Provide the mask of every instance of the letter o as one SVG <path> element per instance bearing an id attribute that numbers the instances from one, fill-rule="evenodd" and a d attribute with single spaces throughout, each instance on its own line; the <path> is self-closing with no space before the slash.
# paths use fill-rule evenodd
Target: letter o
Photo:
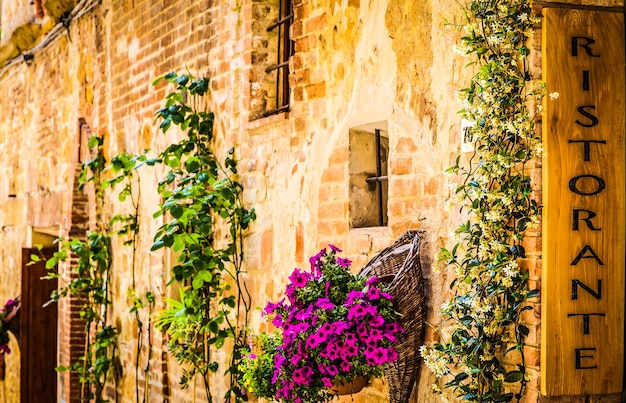
<path id="1" fill-rule="evenodd" d="M 606 186 L 605 181 L 601 178 L 597 176 L 593 175 L 582 175 L 572 178 L 569 182 L 569 189 L 573 192 L 577 194 L 587 196 L 596 195 L 600 193 L 604 190 Z M 584 178 L 592 178 L 596 183 L 596 190 L 589 192 L 585 192 L 581 191 L 578 187 L 578 181 Z"/>

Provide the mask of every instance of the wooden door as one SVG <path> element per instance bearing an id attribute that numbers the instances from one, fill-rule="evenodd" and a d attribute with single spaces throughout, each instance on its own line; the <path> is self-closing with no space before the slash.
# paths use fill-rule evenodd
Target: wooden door
<path id="1" fill-rule="evenodd" d="M 57 281 L 42 279 L 47 273 L 44 260 L 40 261 L 27 267 L 31 254 L 38 254 L 39 250 L 23 248 L 22 253 L 22 287 L 21 294 L 22 302 L 20 316 L 20 335 L 21 369 L 20 379 L 21 403 L 56 403 L 57 391 L 57 375 L 55 369 L 57 365 L 57 303 L 50 304 L 44 308 L 43 305 L 50 300 L 50 293 L 57 288 Z M 50 258 L 57 248 L 43 248 L 42 252 L 45 258 Z"/>

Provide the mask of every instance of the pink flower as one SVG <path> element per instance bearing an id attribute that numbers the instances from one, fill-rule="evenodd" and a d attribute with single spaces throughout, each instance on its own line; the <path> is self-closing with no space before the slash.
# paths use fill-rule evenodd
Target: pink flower
<path id="1" fill-rule="evenodd" d="M 323 298 L 319 298 L 318 300 L 315 304 L 316 307 L 327 310 L 330 309 L 334 308 L 336 306 L 329 300 L 330 299 L 325 297 Z"/>
<path id="2" fill-rule="evenodd" d="M 372 276 L 366 281 L 366 285 L 371 287 L 375 286 L 380 283 L 380 282 L 377 276 Z"/>
<path id="3" fill-rule="evenodd" d="M 315 274 L 315 278 L 319 278 L 321 265 L 321 259 L 324 255 L 326 253 L 326 249 L 323 249 L 315 255 L 310 258 L 309 260 L 311 267 L 311 271 Z"/>
<path id="4" fill-rule="evenodd" d="M 293 379 L 296 384 L 305 385 L 310 385 L 313 380 L 312 375 L 313 377 L 314 372 L 312 368 L 308 366 L 303 366 L 305 367 L 298 368 L 294 371 L 293 375 Z"/>
<path id="5" fill-rule="evenodd" d="M 338 349 L 336 345 L 333 343 L 329 343 L 326 347 L 323 352 L 320 353 L 320 356 L 327 358 L 332 361 L 341 357 Z"/>
<path id="6" fill-rule="evenodd" d="M 334 245 L 330 244 L 329 243 L 329 247 L 333 252 L 338 253 L 342 252 L 343 251 Z"/>
<path id="7" fill-rule="evenodd" d="M 10 348 L 9 348 L 8 344 L 2 344 L 4 345 L 0 345 L 0 355 L 6 354 L 10 354 L 11 352 Z"/>
<path id="8" fill-rule="evenodd" d="M 346 268 L 350 267 L 350 266 L 352 262 L 351 260 L 343 258 L 337 258 L 337 262 L 339 265 L 340 266 Z"/>
<path id="9" fill-rule="evenodd" d="M 350 309 L 348 313 L 347 319 L 350 320 L 360 319 L 364 317 L 367 313 L 366 309 L 362 306 L 364 305 L 359 304 L 352 307 Z"/>
<path id="10" fill-rule="evenodd" d="M 310 273 L 302 272 L 300 269 L 296 268 L 293 272 L 289 278 L 291 282 L 295 287 L 300 288 L 304 288 L 306 285 L 311 275 Z"/>
<path id="11" fill-rule="evenodd" d="M 276 316 L 272 321 L 273 324 L 277 327 L 282 327 L 284 323 L 284 322 L 281 315 L 276 315 Z"/>
<path id="12" fill-rule="evenodd" d="M 310 349 L 312 349 L 318 347 L 323 341 L 318 334 L 312 334 L 307 338 L 306 343 L 306 347 Z"/>
<path id="13" fill-rule="evenodd" d="M 398 322 L 395 322 L 385 326 L 384 334 L 383 332 L 384 337 L 393 342 L 397 341 L 398 338 L 396 337 L 398 333 L 403 334 L 404 330 Z"/>
<path id="14" fill-rule="evenodd" d="M 292 365 L 297 366 L 298 364 L 304 357 L 298 354 L 294 354 L 291 358 L 290 361 Z"/>
<path id="15" fill-rule="evenodd" d="M 322 379 L 322 383 L 323 383 L 325 387 L 332 387 L 333 385 L 333 384 L 330 378 L 323 377 Z"/>
<path id="16" fill-rule="evenodd" d="M 385 323 L 385 321 L 383 317 L 379 315 L 377 315 L 372 318 L 371 318 L 369 322 L 369 326 L 374 327 L 382 327 Z"/>
<path id="17" fill-rule="evenodd" d="M 335 377 L 338 373 L 339 371 L 336 365 L 332 365 L 320 364 L 320 372 L 323 374 L 329 375 L 331 377 Z"/>
<path id="18" fill-rule="evenodd" d="M 295 314 L 295 319 L 302 321 L 307 320 L 311 318 L 312 310 L 312 306 L 308 306 L 306 309 L 300 310 Z"/>
<path id="19" fill-rule="evenodd" d="M 354 304 L 357 300 L 363 299 L 365 295 L 362 291 L 353 290 L 348 293 L 344 306 L 350 306 Z"/>
<path id="20" fill-rule="evenodd" d="M 354 345 L 346 345 L 341 349 L 339 351 L 340 356 L 344 361 L 348 361 L 351 357 L 354 357 L 358 355 L 358 350 L 356 346 Z"/>
<path id="21" fill-rule="evenodd" d="M 331 325 L 332 331 L 335 334 L 340 335 L 344 333 L 350 327 L 347 322 L 343 321 L 339 321 L 335 322 Z"/>
<path id="22" fill-rule="evenodd" d="M 375 287 L 370 287 L 367 292 L 367 296 L 370 301 L 373 301 L 381 298 L 381 293 L 379 289 Z"/>
<path id="23" fill-rule="evenodd" d="M 280 308 L 284 308 L 284 298 L 277 303 L 268 302 L 265 309 L 263 310 L 264 314 L 270 314 L 274 313 L 275 310 Z"/>
<path id="24" fill-rule="evenodd" d="M 380 329 L 370 328 L 369 331 L 369 338 L 367 339 L 373 340 L 377 342 L 383 339 L 383 333 Z"/>
<path id="25" fill-rule="evenodd" d="M 394 298 L 393 296 L 385 292 L 380 291 L 382 292 L 380 292 L 381 297 L 382 297 L 388 300 L 393 300 Z"/>
<path id="26" fill-rule="evenodd" d="M 378 315 L 378 307 L 373 305 L 369 305 L 365 307 L 366 313 L 372 316 Z"/>
<path id="27" fill-rule="evenodd" d="M 356 346 L 358 342 L 357 338 L 356 337 L 353 333 L 346 333 L 344 339 L 344 343 L 349 346 Z"/>

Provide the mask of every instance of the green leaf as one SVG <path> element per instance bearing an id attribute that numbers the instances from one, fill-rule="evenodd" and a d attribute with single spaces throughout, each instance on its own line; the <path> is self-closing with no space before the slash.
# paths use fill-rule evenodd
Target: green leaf
<path id="1" fill-rule="evenodd" d="M 181 218 L 184 212 L 183 207 L 179 205 L 175 205 L 170 208 L 170 212 L 172 216 L 173 217 L 177 219 Z"/>
<path id="2" fill-rule="evenodd" d="M 194 277 L 192 281 L 192 285 L 194 289 L 199 289 L 203 287 L 204 281 L 203 279 L 198 277 Z"/>
<path id="3" fill-rule="evenodd" d="M 150 250 L 153 251 L 155 251 L 159 249 L 164 247 L 165 245 L 162 239 L 160 239 L 153 243 L 153 244 Z"/>
<path id="4" fill-rule="evenodd" d="M 511 371 L 507 373 L 505 378 L 505 382 L 509 383 L 513 383 L 521 381 L 523 379 L 523 375 L 522 372 L 518 371 Z"/>

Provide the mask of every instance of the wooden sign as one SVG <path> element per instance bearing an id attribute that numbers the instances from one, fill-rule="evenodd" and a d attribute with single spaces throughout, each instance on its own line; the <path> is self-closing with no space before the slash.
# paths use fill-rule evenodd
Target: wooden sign
<path id="1" fill-rule="evenodd" d="M 542 236 L 542 299 L 541 394 L 551 396 L 620 393 L 622 389 L 624 355 L 625 255 L 625 92 L 624 19 L 622 13 L 567 9 L 544 9 L 542 69 L 548 92 L 559 92 L 559 98 L 544 100 L 543 137 L 546 154 L 543 161 L 542 210 L 543 231 Z"/>

